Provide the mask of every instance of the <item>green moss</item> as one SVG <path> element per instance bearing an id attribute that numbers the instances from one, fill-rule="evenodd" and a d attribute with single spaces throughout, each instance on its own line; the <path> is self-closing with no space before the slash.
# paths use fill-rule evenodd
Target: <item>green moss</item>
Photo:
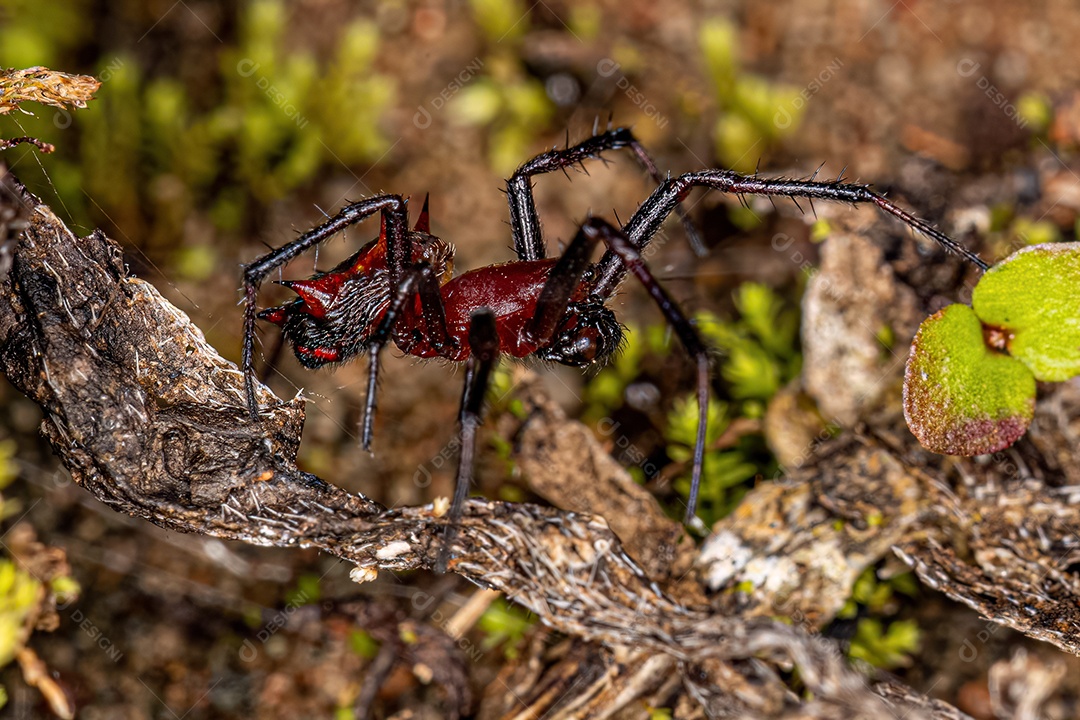
<path id="1" fill-rule="evenodd" d="M 221 230 L 234 231 L 253 221 L 256 210 L 331 171 L 382 159 L 391 146 L 380 126 L 395 99 L 396 82 L 374 67 L 380 47 L 378 27 L 365 18 L 346 23 L 321 62 L 312 51 L 291 43 L 289 10 L 283 0 L 254 0 L 238 10 L 235 38 L 226 37 L 216 76 L 198 75 L 198 85 L 176 68 L 173 75 L 148 74 L 137 54 L 121 54 L 102 59 L 94 70 L 103 83 L 93 104 L 54 127 L 52 113 L 32 121 L 41 139 L 56 143 L 61 150 L 48 160 L 49 177 L 77 225 L 94 225 L 109 220 L 148 250 L 159 247 L 172 254 L 191 214 L 204 210 Z M 66 18 L 79 15 L 83 0 L 56 0 L 45 12 L 17 13 L 0 34 L 37 38 L 40 45 L 30 65 L 79 51 L 88 38 L 68 31 L 89 26 Z M 0 58 L 14 51 L 11 44 L 0 41 Z M 22 179 L 34 182 L 31 166 Z M 48 16 L 54 20 L 41 24 L 35 19 Z M 72 164 L 71 155 L 75 149 L 80 153 Z"/>
<path id="2" fill-rule="evenodd" d="M 797 89 L 775 84 L 759 76 L 744 72 L 739 61 L 738 35 L 735 25 L 727 20 L 712 20 L 703 25 L 699 34 L 699 44 L 721 111 L 713 135 L 719 157 L 726 166 L 744 172 L 754 171 L 760 157 L 799 124 L 804 106 Z"/>
<path id="3" fill-rule="evenodd" d="M 52 68 L 60 68 L 65 55 L 80 45 L 89 35 L 91 27 L 85 19 L 90 10 L 90 0 L 53 0 L 47 3 L 39 3 L 32 0 L 3 0 L 0 4 L 0 10 L 4 17 L 4 23 L 0 25 L 0 67 L 28 68 L 41 65 Z"/>
<path id="4" fill-rule="evenodd" d="M 17 450 L 17 443 L 11 439 L 0 440 L 0 489 L 7 487 L 18 475 L 18 466 L 15 461 L 15 457 Z"/>
<path id="5" fill-rule="evenodd" d="M 588 384 L 585 389 L 585 409 L 582 415 L 584 422 L 595 423 L 611 414 L 623 405 L 625 388 L 640 375 L 643 360 L 649 353 L 666 354 L 669 349 L 663 334 L 652 332 L 652 328 L 644 329 L 629 323 L 625 328 L 623 346 L 608 365 L 603 368 Z M 660 350 L 655 349 L 658 341 Z"/>
<path id="6" fill-rule="evenodd" d="M 0 668 L 11 662 L 17 652 L 24 644 L 28 631 L 25 626 L 28 617 L 40 601 L 42 587 L 40 582 L 8 560 L 0 560 Z"/>
<path id="7" fill-rule="evenodd" d="M 315 603 L 319 601 L 322 596 L 321 585 L 321 576 L 314 574 L 302 574 L 297 578 L 296 587 L 286 594 L 286 601 L 289 606 L 297 606 Z"/>
<path id="8" fill-rule="evenodd" d="M 915 620 L 899 620 L 885 625 L 882 621 L 875 618 L 861 618 L 858 623 L 855 636 L 852 641 L 849 650 L 849 656 L 853 659 L 863 661 L 875 667 L 888 670 L 912 665 L 911 654 L 919 650 L 921 633 Z"/>
<path id="9" fill-rule="evenodd" d="M 1036 92 L 1027 92 L 1020 97 L 1016 105 L 1019 116 L 1029 127 L 1031 131 L 1037 134 L 1044 133 L 1051 125 L 1054 115 L 1052 102 L 1043 94 Z"/>
<path id="10" fill-rule="evenodd" d="M 1028 245 L 1037 245 L 1061 241 L 1061 233 L 1055 224 L 1047 220 L 1034 220 L 1024 217 L 1019 217 L 1012 223 L 1011 233 L 1014 238 Z"/>
<path id="11" fill-rule="evenodd" d="M 543 85 L 525 65 L 517 46 L 530 27 L 530 14 L 519 0 L 470 0 L 475 20 L 484 34 L 486 45 L 476 71 L 480 77 L 471 80 L 452 97 L 447 105 L 449 119 L 460 125 L 486 128 L 488 136 L 488 156 L 492 170 L 506 177 L 527 157 L 534 153 L 537 136 L 549 127 L 555 108 Z M 584 32 L 597 23 L 596 13 L 583 6 L 576 10 L 571 20 L 582 24 Z"/>
<path id="12" fill-rule="evenodd" d="M 489 42 L 499 43 L 510 40 L 515 40 L 523 36 L 529 27 L 529 13 L 522 0 L 470 0 L 474 18 Z"/>
<path id="13" fill-rule="evenodd" d="M 198 282 L 207 280 L 212 277 L 219 267 L 220 258 L 215 247 L 207 245 L 194 245 L 180 248 L 174 253 L 172 267 L 181 278 Z"/>
<path id="14" fill-rule="evenodd" d="M 537 619 L 526 611 L 500 598 L 494 601 L 479 619 L 477 627 L 486 635 L 481 647 L 486 651 L 504 645 L 504 654 L 508 660 L 517 657 L 517 648 L 525 636 L 536 624 Z"/>
<path id="15" fill-rule="evenodd" d="M 801 366 L 801 358 L 797 350 L 799 317 L 796 309 L 787 305 L 767 286 L 750 282 L 741 284 L 735 295 L 735 305 L 741 316 L 735 322 L 725 322 L 710 314 L 702 313 L 697 318 L 700 333 L 715 347 L 723 351 L 720 369 L 722 375 L 731 385 L 733 398 L 744 400 L 767 400 L 798 373 Z"/>
<path id="16" fill-rule="evenodd" d="M 745 282 L 735 293 L 736 319 L 728 321 L 706 312 L 694 316 L 695 324 L 708 345 L 717 350 L 713 357 L 714 367 L 728 382 L 729 396 L 710 402 L 706 447 L 714 445 L 733 420 L 763 418 L 768 400 L 800 371 L 801 357 L 798 351 L 798 311 L 766 286 Z M 700 495 L 700 516 L 707 525 L 728 514 L 739 503 L 755 477 L 776 472 L 775 460 L 768 450 L 761 432 L 741 431 L 726 447 L 706 451 Z M 640 377 L 644 368 L 656 365 L 654 358 L 682 353 L 667 324 L 659 323 L 642 328 L 628 327 L 624 350 L 586 386 L 586 403 L 582 419 L 592 424 L 613 416 L 623 405 L 626 388 Z M 698 413 L 695 393 L 673 400 L 663 432 L 667 457 L 683 466 L 673 486 L 684 498 L 688 496 L 691 470 L 690 462 L 697 431 Z M 648 480 L 640 466 L 629 469 L 639 482 Z"/>
<path id="17" fill-rule="evenodd" d="M 55 597 L 58 604 L 65 604 L 74 600 L 81 592 L 81 587 L 75 579 L 68 576 L 59 576 L 50 580 L 49 585 L 49 589 Z"/>
<path id="18" fill-rule="evenodd" d="M 868 567 L 860 574 L 853 587 L 851 595 L 837 616 L 841 619 L 859 618 L 856 633 L 848 650 L 849 657 L 866 662 L 876 667 L 888 669 L 910 665 L 912 659 L 910 655 L 918 650 L 920 633 L 917 624 L 910 620 L 897 621 L 893 619 L 904 605 L 898 594 L 914 597 L 919 589 L 912 573 L 905 572 L 885 580 L 879 580 L 875 567 Z"/>
<path id="19" fill-rule="evenodd" d="M 815 243 L 820 243 L 827 239 L 832 233 L 832 228 L 827 219 L 820 218 L 815 221 L 811 227 L 810 236 L 810 240 Z"/>
<path id="20" fill-rule="evenodd" d="M 760 473 L 758 465 L 750 461 L 741 449 L 706 450 L 703 464 L 697 513 L 708 526 L 731 512 L 741 501 L 749 487 L 748 482 Z M 692 455 L 698 425 L 696 401 L 688 398 L 678 400 L 668 417 L 668 427 L 664 437 L 668 440 L 667 454 L 674 460 L 683 463 L 685 469 L 675 481 L 674 488 L 685 498 L 689 498 Z M 715 401 L 709 404 L 706 437 L 706 448 L 712 446 L 728 424 L 725 404 Z"/>

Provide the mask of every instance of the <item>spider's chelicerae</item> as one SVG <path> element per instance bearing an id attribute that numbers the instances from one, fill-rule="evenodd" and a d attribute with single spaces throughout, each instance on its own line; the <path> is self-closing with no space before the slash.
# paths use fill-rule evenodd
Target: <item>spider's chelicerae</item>
<path id="1" fill-rule="evenodd" d="M 430 234 L 427 201 L 412 230 L 407 229 L 407 201 L 400 195 L 381 195 L 349 204 L 331 219 L 244 268 L 246 306 L 242 361 L 250 413 L 257 418 L 253 368 L 256 317 L 279 325 L 301 363 L 309 369 L 346 361 L 367 352 L 370 365 L 361 436 L 364 449 L 370 448 L 376 399 L 379 352 L 392 341 L 404 353 L 426 358 L 437 357 L 467 364 L 459 419 L 460 458 L 439 565 L 444 569 L 473 473 L 476 434 L 490 375 L 501 353 L 520 358 L 530 356 L 578 367 L 604 361 L 620 347 L 622 328 L 607 303 L 628 272 L 641 282 L 696 362 L 699 420 L 685 521 L 694 519 L 703 461 L 709 384 L 709 355 L 695 328 L 644 264 L 640 253 L 692 189 L 699 186 L 730 193 L 873 203 L 948 249 L 985 268 L 984 262 L 947 236 L 865 186 L 846 182 L 763 178 L 721 169 L 700 170 L 664 180 L 629 129 L 618 128 L 594 135 L 578 145 L 544 153 L 523 164 L 506 184 L 516 261 L 474 269 L 453 277 L 454 246 Z M 659 185 L 621 228 L 595 217 L 585 221 L 561 257 L 548 259 L 532 192 L 532 176 L 574 166 L 605 151 L 628 148 Z M 256 312 L 257 287 L 267 275 L 305 251 L 378 212 L 382 215 L 380 236 L 334 268 L 305 280 L 281 282 L 299 295 L 290 303 Z M 598 262 L 590 262 L 595 245 L 602 242 L 607 251 Z M 687 221 L 692 243 L 700 245 Z"/>

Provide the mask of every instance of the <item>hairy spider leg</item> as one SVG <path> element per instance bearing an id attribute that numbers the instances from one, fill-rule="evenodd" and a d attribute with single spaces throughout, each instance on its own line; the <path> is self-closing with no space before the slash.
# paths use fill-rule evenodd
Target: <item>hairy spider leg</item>
<path id="1" fill-rule="evenodd" d="M 542 349 L 551 345 L 566 314 L 573 296 L 578 293 L 593 249 L 600 241 L 612 250 L 646 289 L 697 364 L 697 398 L 699 413 L 699 424 L 694 454 L 690 496 L 685 522 L 691 522 L 694 518 L 703 464 L 708 403 L 709 363 L 707 349 L 689 320 L 652 274 L 639 253 L 622 231 L 601 218 L 591 218 L 582 224 L 574 238 L 551 269 L 539 294 L 533 316 L 522 331 L 527 336 L 525 342 Z M 459 417 L 459 458 L 454 494 L 448 515 L 448 524 L 437 566 L 438 571 L 445 571 L 464 505 L 474 475 L 476 434 L 482 419 L 482 405 L 492 369 L 499 356 L 498 319 L 488 307 L 481 307 L 471 313 L 468 334 L 470 354 L 466 362 L 466 380 Z"/>
<path id="2" fill-rule="evenodd" d="M 258 420 L 259 410 L 255 394 L 254 355 L 257 292 L 262 280 L 271 272 L 287 263 L 308 249 L 332 237 L 349 226 L 381 212 L 385 239 L 387 246 L 387 261 L 391 288 L 400 286 L 410 254 L 405 237 L 406 230 L 407 202 L 399 195 L 380 195 L 347 205 L 337 215 L 282 247 L 265 254 L 244 268 L 245 312 L 241 367 L 244 377 L 247 405 L 252 420 Z"/>
<path id="3" fill-rule="evenodd" d="M 555 149 L 541 154 L 522 164 L 507 182 L 507 194 L 514 247 L 520 260 L 536 260 L 546 258 L 546 249 L 533 195 L 532 176 L 569 168 L 590 159 L 600 159 L 603 152 L 609 150 L 630 149 L 639 164 L 658 185 L 664 180 L 652 158 L 628 128 L 620 127 L 597 134 L 595 128 L 593 136 L 578 144 L 561 150 Z M 697 255 L 702 256 L 706 253 L 701 237 L 682 206 L 677 204 L 676 209 L 687 233 L 691 247 Z"/>
<path id="4" fill-rule="evenodd" d="M 468 336 L 470 354 L 466 364 L 465 380 L 459 414 L 459 458 L 454 491 L 448 514 L 448 521 L 436 565 L 436 572 L 445 573 L 450 559 L 452 546 L 456 537 L 465 501 L 472 483 L 475 462 L 477 431 L 482 421 L 483 404 L 493 370 L 498 360 L 500 345 L 495 316 L 490 308 L 482 307 L 471 312 Z"/>
<path id="5" fill-rule="evenodd" d="M 706 187 L 730 194 L 799 197 L 854 203 L 873 203 L 885 212 L 896 217 L 915 230 L 934 240 L 947 251 L 957 254 L 985 271 L 989 266 L 974 253 L 927 222 L 909 213 L 865 185 L 835 181 L 831 182 L 807 180 L 769 179 L 744 175 L 728 170 L 717 169 L 693 172 L 665 181 L 645 200 L 623 228 L 633 245 L 641 251 L 659 229 L 662 223 L 695 186 Z M 592 295 L 602 300 L 612 295 L 625 276 L 626 268 L 617 253 L 609 250 L 597 265 Z"/>
<path id="6" fill-rule="evenodd" d="M 674 330 L 686 350 L 695 359 L 697 371 L 698 426 L 693 457 L 691 486 L 685 518 L 687 524 L 694 520 L 703 466 L 709 395 L 709 360 L 706 346 L 688 318 L 651 272 L 636 248 L 622 230 L 599 218 L 591 218 L 585 222 L 552 271 L 537 304 L 537 312 L 527 330 L 541 346 L 550 342 L 588 265 L 588 259 L 597 242 L 602 242 L 618 257 L 621 264 L 639 280 Z"/>
<path id="7" fill-rule="evenodd" d="M 389 343 L 395 326 L 401 317 L 407 302 L 418 296 L 420 300 L 423 319 L 428 330 L 430 344 L 439 350 L 456 343 L 447 326 L 445 307 L 440 293 L 438 280 L 429 263 L 421 261 L 405 269 L 402 282 L 397 288 L 377 328 L 368 341 L 369 369 L 367 394 L 362 422 L 361 441 L 364 450 L 370 450 L 375 415 L 377 407 L 377 387 L 380 351 Z"/>

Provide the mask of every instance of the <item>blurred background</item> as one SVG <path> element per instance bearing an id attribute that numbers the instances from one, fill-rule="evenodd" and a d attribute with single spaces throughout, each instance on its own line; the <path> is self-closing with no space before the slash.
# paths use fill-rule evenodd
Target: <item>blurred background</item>
<path id="1" fill-rule="evenodd" d="M 132 272 L 152 282 L 199 325 L 223 356 L 240 357 L 240 265 L 293 238 L 352 200 L 385 191 L 431 200 L 433 233 L 457 245 L 458 270 L 512 259 L 503 183 L 517 165 L 548 148 L 588 137 L 596 120 L 632 127 L 666 173 L 720 166 L 762 174 L 844 176 L 876 185 L 955 235 L 980 238 L 984 251 L 1075 236 L 1080 180 L 1070 168 L 1080 137 L 1079 11 L 1067 0 L 968 3 L 907 0 L 724 1 L 671 4 L 631 1 L 494 0 L 358 3 L 330 0 L 95 2 L 91 0 L 0 0 L 0 67 L 43 67 L 96 76 L 103 85 L 88 108 L 72 112 L 30 105 L 0 120 L 0 137 L 34 135 L 58 147 L 51 156 L 21 146 L 3 155 L 17 176 L 81 234 L 99 227 L 123 246 Z M 37 438 L 37 410 L 5 384 L 0 392 L 6 527 L 30 527 L 42 542 L 65 549 L 80 598 L 61 610 L 57 632 L 36 634 L 31 643 L 87 718 L 348 716 L 378 642 L 353 625 L 282 610 L 355 593 L 344 566 L 310 552 L 261 549 L 175 535 L 117 516 L 72 485 Z M 649 262 L 720 350 L 714 437 L 736 422 L 759 424 L 769 399 L 799 372 L 798 303 L 825 227 L 807 207 L 695 194 L 687 204 L 710 252 L 695 259 L 677 223 L 668 223 Z M 360 451 L 355 438 L 366 364 L 315 374 L 302 370 L 286 351 L 268 381 L 285 398 L 303 388 L 310 401 L 301 460 L 306 470 L 389 505 L 421 503 L 450 492 L 456 450 L 452 444 L 461 373 L 448 366 L 387 356 L 373 456 Z M 614 305 L 633 332 L 619 361 L 596 373 L 543 368 L 544 382 L 571 413 L 592 424 L 612 417 L 634 441 L 635 457 L 614 452 L 677 513 L 693 419 L 691 372 L 647 298 L 628 283 Z M 984 679 L 975 667 L 941 680 L 927 659 L 937 628 L 918 613 L 919 590 L 911 576 L 893 586 L 861 588 L 878 624 L 857 629 L 854 654 L 974 713 Z M 609 162 L 537 179 L 537 201 L 550 251 L 556 253 L 589 212 L 626 219 L 653 187 L 629 158 L 612 153 Z M 746 488 L 781 469 L 760 432 L 743 432 L 735 445 L 710 454 L 702 517 L 711 522 L 730 511 Z M 501 602 L 491 607 L 470 636 L 481 658 L 473 680 L 492 677 L 531 631 L 530 617 Z M 452 609 L 469 591 L 447 578 L 387 579 L 362 590 L 403 613 L 417 615 L 414 588 L 423 585 Z M 515 477 L 508 440 L 489 432 L 478 489 L 490 498 L 535 499 Z M 440 694 L 404 671 L 380 695 L 382 717 L 404 709 L 439 717 Z M 10 665 L 2 676 L 12 717 L 43 717 L 47 706 Z M 377 234 L 370 223 L 321 248 L 317 266 L 325 269 Z M 513 412 L 514 369 L 499 375 L 491 413 Z M 283 277 L 307 277 L 316 266 L 314 253 L 294 262 Z M 964 216 L 951 210 L 961 200 L 981 210 Z M 267 330 L 263 348 L 271 355 L 278 338 Z M 287 297 L 269 288 L 262 304 Z"/>

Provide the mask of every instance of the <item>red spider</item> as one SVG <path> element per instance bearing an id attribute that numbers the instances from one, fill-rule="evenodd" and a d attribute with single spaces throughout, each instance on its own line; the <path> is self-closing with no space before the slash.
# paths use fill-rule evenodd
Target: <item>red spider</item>
<path id="1" fill-rule="evenodd" d="M 253 369 L 256 316 L 279 325 L 301 363 L 309 368 L 347 361 L 367 351 L 370 357 L 368 389 L 362 425 L 362 446 L 370 448 L 375 407 L 379 351 L 391 341 L 404 353 L 466 363 L 466 379 L 459 417 L 460 459 L 439 566 L 444 569 L 472 478 L 476 435 L 490 374 L 501 352 L 521 359 L 529 356 L 580 367 L 604 361 L 621 346 L 622 328 L 607 303 L 629 270 L 643 284 L 697 364 L 698 428 L 685 522 L 694 520 L 704 453 L 709 377 L 708 351 L 692 324 L 653 276 L 639 254 L 693 187 L 702 186 L 729 193 L 814 198 L 852 202 L 871 202 L 950 249 L 985 267 L 984 263 L 947 236 L 862 185 L 809 180 L 765 179 L 724 170 L 703 170 L 662 181 L 652 161 L 628 129 L 616 127 L 574 146 L 541 154 L 520 167 L 507 184 L 513 241 L 518 260 L 452 275 L 454 247 L 430 234 L 427 199 L 413 231 L 407 230 L 407 202 L 400 195 L 380 195 L 348 205 L 333 218 L 244 268 L 246 307 L 242 364 L 250 412 L 257 419 Z M 572 167 L 607 150 L 629 148 L 660 185 L 620 230 L 600 218 L 587 219 L 561 257 L 548 260 L 532 193 L 531 176 Z M 306 250 L 379 211 L 381 215 L 381 235 L 334 268 L 305 280 L 281 282 L 300 296 L 287 304 L 256 313 L 257 287 L 266 276 Z M 601 241 L 608 251 L 597 263 L 590 262 L 592 250 Z M 695 249 L 701 246 L 687 221 Z"/>

